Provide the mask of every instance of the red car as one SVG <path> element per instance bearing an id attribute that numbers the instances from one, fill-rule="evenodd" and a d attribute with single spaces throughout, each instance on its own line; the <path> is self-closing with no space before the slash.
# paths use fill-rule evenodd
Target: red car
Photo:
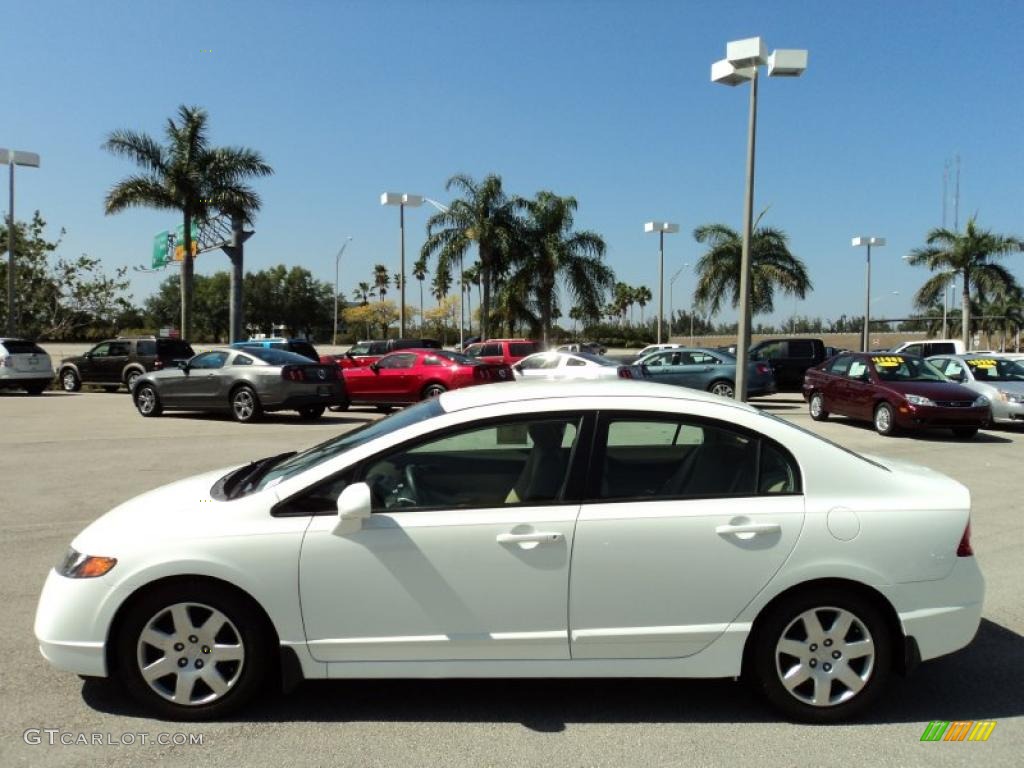
<path id="1" fill-rule="evenodd" d="M 990 408 L 988 400 L 969 389 L 952 382 L 923 358 L 908 355 L 884 353 L 844 353 L 807 370 L 802 390 L 812 418 L 819 421 L 827 419 L 830 413 L 873 422 L 876 430 L 882 435 L 891 435 L 899 429 L 951 428 L 957 438 L 971 438 L 990 420 Z"/>
<path id="2" fill-rule="evenodd" d="M 496 382 L 512 382 L 514 378 L 510 366 L 479 361 L 458 353 L 435 349 L 415 349 L 394 352 L 369 365 L 343 369 L 344 379 L 352 404 L 403 405 L 438 396 L 448 390 L 468 386 Z"/>
<path id="3" fill-rule="evenodd" d="M 381 359 L 385 355 L 391 352 L 406 349 L 442 349 L 441 345 L 438 341 L 431 339 L 387 339 L 359 341 L 343 354 L 320 355 L 320 363 L 325 364 L 335 363 L 343 369 L 366 366 Z"/>
<path id="4" fill-rule="evenodd" d="M 477 358 L 485 362 L 512 365 L 532 354 L 541 351 L 543 345 L 538 341 L 523 339 L 489 339 L 489 340 L 472 344 L 466 348 L 465 354 L 470 357 Z"/>

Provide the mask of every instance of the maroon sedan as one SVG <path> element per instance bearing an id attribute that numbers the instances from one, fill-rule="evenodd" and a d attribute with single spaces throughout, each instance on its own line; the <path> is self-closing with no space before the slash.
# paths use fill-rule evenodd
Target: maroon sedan
<path id="1" fill-rule="evenodd" d="M 386 355 L 370 365 L 343 369 L 344 378 L 352 404 L 405 405 L 439 395 L 450 389 L 495 382 L 511 382 L 515 379 L 509 365 L 485 363 L 458 353 L 435 349 L 411 349 Z"/>
<path id="2" fill-rule="evenodd" d="M 812 418 L 819 421 L 827 419 L 830 413 L 873 422 L 876 430 L 882 435 L 891 435 L 899 429 L 951 428 L 957 438 L 971 438 L 989 421 L 990 407 L 987 398 L 952 382 L 923 358 L 899 354 L 877 353 L 844 353 L 810 369 L 805 374 L 803 392 Z"/>

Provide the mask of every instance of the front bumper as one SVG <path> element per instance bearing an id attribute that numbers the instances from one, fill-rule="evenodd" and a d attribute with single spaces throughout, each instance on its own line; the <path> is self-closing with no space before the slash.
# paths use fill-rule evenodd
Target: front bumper
<path id="1" fill-rule="evenodd" d="M 995 422 L 1012 423 L 1019 423 L 1024 422 L 1024 403 L 1015 403 L 997 399 L 993 399 L 991 403 L 992 419 Z"/>
<path id="2" fill-rule="evenodd" d="M 979 428 L 985 425 L 990 419 L 990 411 L 989 406 L 967 407 L 918 406 L 902 403 L 896 407 L 896 424 L 900 427 L 908 429 L 952 427 L 972 427 Z"/>
<path id="3" fill-rule="evenodd" d="M 106 576 L 92 579 L 72 579 L 61 576 L 52 568 L 44 585 L 35 616 L 34 631 L 42 655 L 56 667 L 85 676 L 107 677 L 105 647 L 107 625 L 98 620 L 98 610 L 111 590 Z"/>

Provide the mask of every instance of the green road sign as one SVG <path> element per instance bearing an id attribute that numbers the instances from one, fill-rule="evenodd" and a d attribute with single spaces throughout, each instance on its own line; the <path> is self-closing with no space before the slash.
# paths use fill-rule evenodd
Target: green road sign
<path id="1" fill-rule="evenodd" d="M 184 261 L 184 225 L 180 224 L 176 227 L 175 236 L 175 244 L 174 261 Z M 191 231 L 192 253 L 193 257 L 197 256 L 199 231 L 197 222 L 193 221 L 191 225 Z"/>
<path id="2" fill-rule="evenodd" d="M 166 266 L 168 262 L 168 256 L 169 246 L 168 241 L 170 233 L 165 230 L 154 236 L 152 256 L 152 268 L 157 269 Z"/>

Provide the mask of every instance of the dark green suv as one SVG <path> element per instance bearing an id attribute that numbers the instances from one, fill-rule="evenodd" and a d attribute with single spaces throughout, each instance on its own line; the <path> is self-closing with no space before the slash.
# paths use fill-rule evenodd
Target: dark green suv
<path id="1" fill-rule="evenodd" d="M 195 354 L 191 346 L 182 339 L 150 337 L 123 337 L 101 342 L 84 354 L 64 359 L 59 366 L 58 377 L 64 391 L 72 392 L 80 390 L 83 384 L 98 385 L 110 392 L 117 391 L 122 385 L 131 391 L 138 378 L 145 373 L 175 366 L 179 360 L 187 360 Z"/>

